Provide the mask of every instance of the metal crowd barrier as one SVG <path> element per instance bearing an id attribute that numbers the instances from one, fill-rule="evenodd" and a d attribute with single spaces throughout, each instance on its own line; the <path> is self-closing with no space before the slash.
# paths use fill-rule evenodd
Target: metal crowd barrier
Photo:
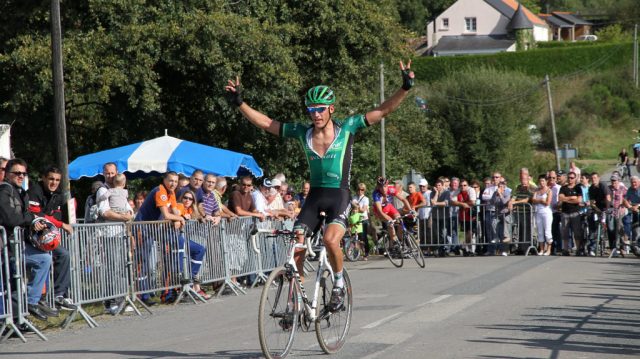
<path id="1" fill-rule="evenodd" d="M 11 278 L 11 289 L 15 289 L 15 294 L 11 293 L 12 301 L 12 305 L 15 305 L 13 313 L 17 320 L 17 324 L 21 327 L 26 327 L 38 335 L 42 340 L 47 341 L 47 339 L 27 318 L 29 315 L 27 304 L 27 284 L 28 280 L 27 273 L 26 259 L 24 247 L 25 245 L 24 230 L 20 227 L 15 227 L 12 238 L 8 238 L 11 249 L 11 255 L 9 259 Z M 13 325 L 12 329 L 24 343 L 26 340 L 18 328 Z M 3 339 L 5 339 L 12 333 L 8 333 Z"/>
<path id="2" fill-rule="evenodd" d="M 120 300 L 120 308 L 125 303 L 132 304 L 128 296 L 129 292 L 129 280 L 127 271 L 128 263 L 128 235 L 124 223 L 103 223 L 99 224 L 82 224 L 73 226 L 73 234 L 69 235 L 63 233 L 61 245 L 69 251 L 71 259 L 71 284 L 69 296 L 77 307 L 64 322 L 65 329 L 79 313 L 91 328 L 98 325 L 95 320 L 81 307 L 86 304 L 103 302 L 109 300 Z"/>
<path id="3" fill-rule="evenodd" d="M 133 222 L 128 224 L 131 234 L 130 248 L 132 255 L 132 264 L 131 293 L 135 296 L 133 300 L 138 302 L 151 313 L 147 305 L 140 299 L 141 295 L 162 291 L 167 291 L 181 287 L 179 248 L 179 232 L 170 221 L 156 221 L 154 222 Z"/>
<path id="4" fill-rule="evenodd" d="M 449 251 L 464 250 L 473 254 L 478 250 L 485 250 L 491 253 L 497 250 L 508 251 L 508 247 L 515 246 L 527 256 L 532 249 L 537 252 L 534 240 L 535 230 L 534 211 L 530 204 L 515 204 L 513 210 L 503 213 L 498 212 L 490 205 L 479 205 L 468 208 L 462 208 L 455 206 L 432 206 L 428 219 L 418 220 L 418 233 L 422 247 L 441 255 Z"/>
<path id="5" fill-rule="evenodd" d="M 138 298 L 143 294 L 191 287 L 191 261 L 187 260 L 189 253 L 189 240 L 206 247 L 206 253 L 198 275 L 200 283 L 224 282 L 223 286 L 218 290 L 218 297 L 227 286 L 237 295 L 246 292 L 234 282 L 233 278 L 252 275 L 256 276 L 255 285 L 260 279 L 264 280 L 268 272 L 282 264 L 286 258 L 287 242 L 274 238 L 264 238 L 260 240 L 261 251 L 260 256 L 249 248 L 248 238 L 253 225 L 263 228 L 283 228 L 286 224 L 281 221 L 267 221 L 259 222 L 250 217 L 242 217 L 216 225 L 206 222 L 189 221 L 181 232 L 169 221 L 118 223 L 74 224 L 72 234 L 62 233 L 61 245 L 70 252 L 71 283 L 68 295 L 76 307 L 62 325 L 65 329 L 79 314 L 91 328 L 99 325 L 84 309 L 88 304 L 114 300 L 119 302 L 119 312 L 127 304 L 131 305 L 137 314 L 141 315 L 134 303 L 138 302 L 151 313 L 150 309 Z M 2 328 L 9 327 L 25 340 L 15 324 L 28 326 L 44 340 L 47 339 L 26 318 L 29 314 L 27 309 L 26 274 L 23 231 L 16 228 L 14 237 L 11 241 L 12 253 L 12 278 L 8 278 L 9 268 L 8 253 L 1 256 L 6 275 L 0 277 L 0 321 Z M 54 276 L 52 267 L 47 287 L 47 301 L 54 305 Z M 11 297 L 17 304 L 15 314 L 18 323 L 12 322 Z M 178 237 L 184 235 L 184 247 L 180 248 Z M 15 295 L 10 294 L 14 283 L 17 289 Z M 182 269 L 180 263 L 180 253 L 184 253 Z"/>
<path id="6" fill-rule="evenodd" d="M 0 343 L 16 332 L 24 342 L 25 340 L 15 323 L 13 317 L 11 281 L 8 250 L 8 242 L 5 228 L 0 226 L 0 309 Z M 5 333 L 5 329 L 9 329 L 3 337 L 1 333 Z"/>

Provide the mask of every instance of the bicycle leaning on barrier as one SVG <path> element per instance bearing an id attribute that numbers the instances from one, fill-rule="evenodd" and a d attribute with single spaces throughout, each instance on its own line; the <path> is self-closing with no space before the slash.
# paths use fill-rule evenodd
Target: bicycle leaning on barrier
<path id="1" fill-rule="evenodd" d="M 296 249 L 304 250 L 313 253 L 310 237 L 306 238 L 305 243 L 298 243 L 295 233 L 290 230 L 256 229 L 252 231 L 251 239 L 253 251 L 260 253 L 256 240 L 256 234 L 263 233 L 289 242 L 290 248 L 285 264 L 273 270 L 264 285 L 260 300 L 258 322 L 260 346 L 266 358 L 285 358 L 291 350 L 298 327 L 308 332 L 313 322 L 319 346 L 326 353 L 334 353 L 340 350 L 344 344 L 351 324 L 352 312 L 352 287 L 346 268 L 343 269 L 345 296 L 343 306 L 335 311 L 331 309 L 331 293 L 333 286 L 333 270 L 328 260 L 326 247 L 321 246 L 316 274 L 313 297 L 308 297 L 297 268 L 294 256 Z"/>

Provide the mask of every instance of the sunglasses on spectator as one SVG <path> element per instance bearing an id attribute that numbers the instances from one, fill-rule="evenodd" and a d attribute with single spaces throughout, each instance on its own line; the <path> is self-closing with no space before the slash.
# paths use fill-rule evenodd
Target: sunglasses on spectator
<path id="1" fill-rule="evenodd" d="M 576 179 L 576 177 L 574 176 L 568 176 L 569 179 Z"/>
<path id="2" fill-rule="evenodd" d="M 183 197 L 183 200 L 187 200 L 192 201 L 195 199 L 192 197 L 185 197 L 187 196 Z"/>
<path id="3" fill-rule="evenodd" d="M 361 191 L 365 191 L 365 189 L 364 188 L 360 188 L 357 190 Z"/>
<path id="4" fill-rule="evenodd" d="M 28 173 L 26 172 L 14 171 L 10 171 L 12 172 L 8 172 L 14 175 L 19 177 L 20 176 L 27 176 Z"/>
<path id="5" fill-rule="evenodd" d="M 319 106 L 321 107 L 307 107 L 307 112 L 311 114 L 316 113 L 322 113 L 329 107 L 323 106 Z"/>

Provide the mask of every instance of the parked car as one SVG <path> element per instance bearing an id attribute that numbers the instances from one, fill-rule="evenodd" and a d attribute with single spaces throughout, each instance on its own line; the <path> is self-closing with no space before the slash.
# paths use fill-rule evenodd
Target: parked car
<path id="1" fill-rule="evenodd" d="M 590 34 L 588 35 L 581 35 L 576 38 L 576 41 L 597 41 L 598 39 L 599 38 L 595 35 Z"/>

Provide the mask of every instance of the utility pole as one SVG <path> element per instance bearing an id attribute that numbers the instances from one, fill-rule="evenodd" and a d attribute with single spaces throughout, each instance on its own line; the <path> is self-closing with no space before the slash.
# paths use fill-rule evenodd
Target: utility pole
<path id="1" fill-rule="evenodd" d="M 62 173 L 61 187 L 65 202 L 70 199 L 70 187 L 68 173 L 68 160 L 66 130 L 65 113 L 64 85 L 63 78 L 62 44 L 60 11 L 60 0 L 51 0 L 51 11 L 50 15 L 51 27 L 52 72 L 53 73 L 54 113 L 58 166 Z"/>
<path id="2" fill-rule="evenodd" d="M 553 135 L 554 149 L 554 153 L 556 161 L 556 171 L 560 170 L 560 160 L 558 154 L 558 144 L 557 139 L 555 122 L 555 118 L 552 100 L 549 77 L 548 73 L 545 77 L 545 83 L 547 92 L 548 104 L 549 109 L 552 128 Z"/>
<path id="3" fill-rule="evenodd" d="M 638 24 L 635 24 L 634 31 L 634 39 L 633 60 L 633 71 L 635 87 L 638 88 L 639 84 L 639 76 L 640 78 L 638 63 L 639 58 L 638 49 L 639 51 L 638 44 Z"/>
<path id="4" fill-rule="evenodd" d="M 380 134 L 381 138 L 380 142 L 381 160 L 381 176 L 386 178 L 386 171 L 385 148 L 385 119 L 383 118 L 380 123 Z M 384 66 L 382 62 L 380 65 L 380 105 L 384 102 L 385 98 L 384 93 Z"/>

